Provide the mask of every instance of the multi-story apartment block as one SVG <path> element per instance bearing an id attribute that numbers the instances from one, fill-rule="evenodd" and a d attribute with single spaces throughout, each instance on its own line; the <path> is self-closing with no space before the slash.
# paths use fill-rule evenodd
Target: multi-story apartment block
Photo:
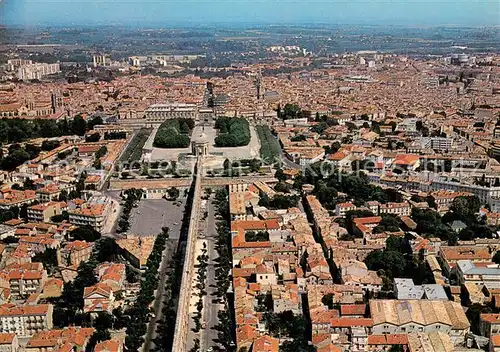
<path id="1" fill-rule="evenodd" d="M 9 289 L 10 293 L 13 298 L 19 298 L 26 297 L 41 290 L 47 279 L 47 272 L 43 268 L 43 264 L 39 263 L 28 263 L 30 264 L 12 265 L 0 271 L 0 287 Z"/>
<path id="2" fill-rule="evenodd" d="M 385 204 L 381 204 L 379 207 L 379 214 L 390 214 L 398 216 L 407 216 L 411 214 L 411 208 L 409 203 L 407 202 L 395 203 L 396 202 L 392 202 Z"/>
<path id="3" fill-rule="evenodd" d="M 40 63 L 33 64 L 29 64 L 20 66 L 17 73 L 17 78 L 24 81 L 27 80 L 35 80 L 35 79 L 39 80 L 46 76 L 57 73 L 61 72 L 59 63 L 50 64 Z"/>
<path id="4" fill-rule="evenodd" d="M 74 241 L 67 244 L 57 252 L 58 264 L 62 266 L 78 266 L 82 262 L 89 260 L 92 253 L 93 243 L 89 243 L 85 241 Z"/>
<path id="5" fill-rule="evenodd" d="M 12 304 L 4 304 L 0 306 L 0 333 L 14 333 L 20 338 L 25 338 L 30 337 L 36 333 L 45 330 L 51 329 L 53 326 L 52 320 L 53 306 L 49 304 L 19 306 Z"/>
<path id="6" fill-rule="evenodd" d="M 51 217 L 55 215 L 60 215 L 62 211 L 60 202 L 47 202 L 49 203 L 39 204 L 31 206 L 27 209 L 28 219 L 31 222 L 49 222 Z"/>
<path id="7" fill-rule="evenodd" d="M 429 148 L 439 152 L 439 151 L 443 152 L 451 150 L 453 145 L 453 139 L 451 138 L 439 137 L 422 137 L 420 141 L 421 146 L 424 148 Z"/>
<path id="8" fill-rule="evenodd" d="M 81 226 L 89 226 L 93 228 L 99 232 L 103 227 L 107 209 L 106 204 L 89 204 L 83 206 L 79 209 L 76 209 L 69 211 L 69 222 L 74 225 Z"/>

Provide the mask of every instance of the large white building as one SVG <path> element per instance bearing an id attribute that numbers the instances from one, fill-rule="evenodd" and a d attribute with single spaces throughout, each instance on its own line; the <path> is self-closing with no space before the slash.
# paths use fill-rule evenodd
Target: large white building
<path id="1" fill-rule="evenodd" d="M 4 304 L 0 306 L 0 333 L 15 333 L 18 338 L 24 338 L 33 336 L 36 333 L 45 330 L 52 329 L 53 325 L 52 321 L 53 305 L 48 304 L 20 306 L 13 304 Z"/>
<path id="2" fill-rule="evenodd" d="M 32 80 L 37 79 L 39 80 L 46 76 L 57 73 L 61 72 L 59 63 L 50 64 L 40 63 L 31 64 L 23 65 L 18 68 L 17 78 L 21 80 Z"/>
<path id="3" fill-rule="evenodd" d="M 197 104 L 177 103 L 173 104 L 159 104 L 151 105 L 145 112 L 144 116 L 147 124 L 160 124 L 166 120 L 170 119 L 183 118 L 189 118 L 197 121 L 199 110 Z"/>
<path id="4" fill-rule="evenodd" d="M 94 55 L 93 58 L 93 66 L 96 67 L 106 66 L 110 66 L 111 62 L 111 59 L 106 55 Z"/>

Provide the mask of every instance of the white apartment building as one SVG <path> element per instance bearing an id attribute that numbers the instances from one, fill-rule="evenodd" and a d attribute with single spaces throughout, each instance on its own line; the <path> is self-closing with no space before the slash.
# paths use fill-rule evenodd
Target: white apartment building
<path id="1" fill-rule="evenodd" d="M 439 137 L 422 137 L 420 140 L 420 144 L 422 148 L 429 148 L 438 151 L 444 151 L 451 150 L 453 145 L 453 138 Z"/>
<path id="2" fill-rule="evenodd" d="M 0 306 L 0 333 L 15 333 L 18 338 L 25 338 L 33 336 L 36 333 L 45 330 L 52 329 L 53 325 L 52 319 L 53 305 L 49 304 L 18 306 L 14 304 L 4 304 Z"/>
<path id="3" fill-rule="evenodd" d="M 93 58 L 93 66 L 96 67 L 105 66 L 109 66 L 111 63 L 111 61 L 109 57 L 105 55 L 94 55 Z"/>
<path id="4" fill-rule="evenodd" d="M 17 74 L 17 78 L 24 81 L 27 80 L 42 79 L 43 77 L 61 72 L 59 63 L 50 64 L 40 63 L 34 63 L 36 64 L 31 64 L 20 66 Z"/>
<path id="5" fill-rule="evenodd" d="M 397 203 L 391 202 L 386 204 L 381 204 L 379 207 L 379 214 L 392 214 L 398 216 L 407 216 L 411 214 L 411 208 L 408 202 Z"/>
<path id="6" fill-rule="evenodd" d="M 0 272 L 0 284 L 2 288 L 9 288 L 12 296 L 16 298 L 30 295 L 39 291 L 45 283 L 47 279 L 47 272 L 43 269 L 43 265 L 40 263 L 29 263 L 26 268 L 25 266 L 9 269 L 5 269 Z"/>
<path id="7" fill-rule="evenodd" d="M 430 189 L 434 191 L 444 190 L 460 192 L 467 192 L 471 193 L 475 195 L 484 203 L 489 203 L 492 198 L 500 197 L 500 187 L 485 187 L 477 185 L 467 184 L 456 182 L 447 181 L 436 179 L 431 182 Z"/>
<path id="8" fill-rule="evenodd" d="M 7 67 L 8 71 L 14 71 L 20 67 L 21 66 L 25 65 L 29 65 L 33 64 L 33 61 L 31 60 L 17 59 L 9 59 L 7 62 Z"/>

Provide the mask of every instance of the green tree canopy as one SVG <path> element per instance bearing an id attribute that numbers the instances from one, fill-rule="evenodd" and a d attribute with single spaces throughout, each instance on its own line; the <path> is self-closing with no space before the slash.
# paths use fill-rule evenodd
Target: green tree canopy
<path id="1" fill-rule="evenodd" d="M 76 115 L 73 119 L 72 123 L 71 124 L 71 131 L 75 134 L 80 136 L 84 136 L 86 132 L 86 128 L 87 128 L 86 122 L 81 115 Z"/>
<path id="2" fill-rule="evenodd" d="M 83 240 L 89 242 L 94 242 L 101 238 L 101 234 L 97 231 L 95 230 L 91 227 L 86 225 L 87 226 L 82 226 L 75 229 L 70 232 L 70 237 L 74 239 L 75 240 Z"/>

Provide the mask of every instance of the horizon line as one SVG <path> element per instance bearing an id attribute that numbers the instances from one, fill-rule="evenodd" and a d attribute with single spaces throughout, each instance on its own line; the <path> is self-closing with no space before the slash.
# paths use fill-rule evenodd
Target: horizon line
<path id="1" fill-rule="evenodd" d="M 63 28 L 71 26 L 74 28 L 103 27 L 108 27 L 161 29 L 193 28 L 193 26 L 202 26 L 211 28 L 224 27 L 256 26 L 279 27 L 296 27 L 307 26 L 340 27 L 344 26 L 371 27 L 385 27 L 408 28 L 471 28 L 478 29 L 482 28 L 489 29 L 500 29 L 500 24 L 461 24 L 447 23 L 425 24 L 409 24 L 356 22 L 351 23 L 317 22 L 303 21 L 305 22 L 286 22 L 280 23 L 273 21 L 251 22 L 243 22 L 231 21 L 227 22 L 215 21 L 205 21 L 201 22 L 193 21 L 169 21 L 169 24 L 162 21 L 139 24 L 134 21 L 128 21 L 124 23 L 112 22 L 98 22 L 74 23 L 69 22 L 65 23 L 45 23 L 43 22 L 34 24 L 16 23 L 4 24 L 0 23 L 0 29 L 17 28 Z"/>

